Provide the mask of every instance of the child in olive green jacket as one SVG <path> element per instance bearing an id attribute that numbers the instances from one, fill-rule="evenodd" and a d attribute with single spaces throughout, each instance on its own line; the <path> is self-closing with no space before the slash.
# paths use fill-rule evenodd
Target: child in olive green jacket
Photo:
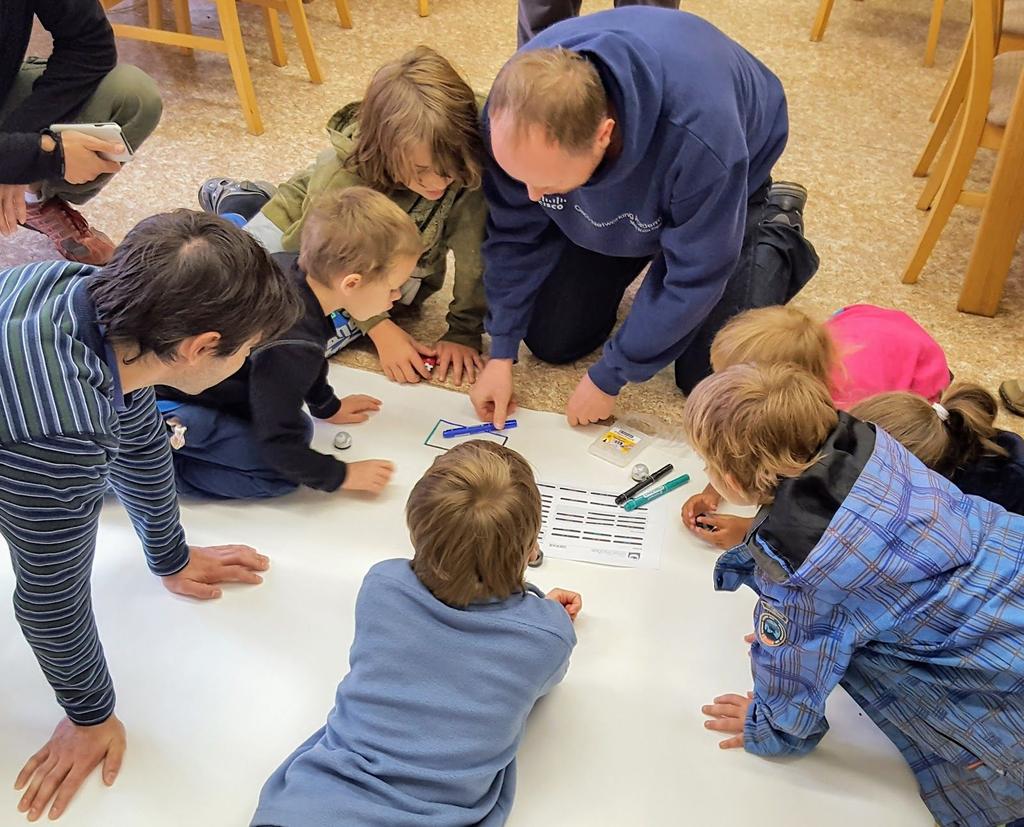
<path id="1" fill-rule="evenodd" d="M 436 357 L 436 374 L 443 381 L 450 372 L 455 382 L 472 381 L 483 364 L 481 353 L 485 303 L 480 252 L 488 212 L 480 185 L 483 154 L 478 117 L 481 103 L 448 61 L 428 47 L 420 46 L 376 71 L 362 102 L 350 103 L 334 114 L 327 126 L 332 148 L 323 151 L 315 163 L 284 182 L 245 226 L 271 251 L 297 251 L 303 223 L 310 205 L 322 192 L 365 185 L 385 193 L 409 214 L 420 230 L 426 250 L 403 292 L 395 314 L 401 318 L 401 305 L 417 305 L 443 287 L 449 250 L 455 257 L 453 296 L 447 316 L 448 329 L 433 347 L 416 340 L 386 314 L 366 320 L 351 320 L 337 313 L 334 320 L 338 334 L 328 345 L 329 356 L 363 333 L 373 340 L 385 374 L 395 382 L 417 382 L 431 377 L 425 358 Z M 220 213 L 234 211 L 240 199 L 265 198 L 252 183 L 217 178 L 204 185 L 200 198 L 206 207 Z"/>

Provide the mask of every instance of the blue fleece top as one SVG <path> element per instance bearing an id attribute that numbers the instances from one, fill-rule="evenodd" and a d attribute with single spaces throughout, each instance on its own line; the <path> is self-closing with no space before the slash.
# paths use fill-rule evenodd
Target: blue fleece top
<path id="1" fill-rule="evenodd" d="M 365 579 L 356 602 L 354 642 L 350 654 L 350 671 L 337 689 L 336 704 L 323 727 L 309 738 L 278 768 L 264 786 L 252 824 L 285 827 L 378 827 L 455 827 L 504 824 L 510 811 L 515 787 L 515 758 L 527 717 L 537 700 L 563 679 L 576 637 L 565 609 L 555 601 L 547 600 L 534 588 L 506 599 L 457 609 L 438 601 L 413 573 L 409 560 L 395 559 L 375 564 Z"/>
<path id="2" fill-rule="evenodd" d="M 740 255 L 748 196 L 767 180 L 788 136 L 787 106 L 780 81 L 763 64 L 709 23 L 691 14 L 648 7 L 628 7 L 571 19 L 548 28 L 523 48 L 527 50 L 560 46 L 583 54 L 597 67 L 611 103 L 622 141 L 622 155 L 604 163 L 586 185 L 571 192 L 530 202 L 525 186 L 506 175 L 490 156 L 483 181 L 490 212 L 484 255 L 488 314 L 486 326 L 492 338 L 492 358 L 515 358 L 528 326 L 537 292 L 557 265 L 567 239 L 584 248 L 611 256 L 656 257 L 625 322 L 605 346 L 603 357 L 588 373 L 604 392 L 615 394 L 628 382 L 643 382 L 682 353 L 685 337 L 704 320 L 719 299 Z M 484 140 L 490 148 L 489 118 L 486 106 L 483 113 Z"/>

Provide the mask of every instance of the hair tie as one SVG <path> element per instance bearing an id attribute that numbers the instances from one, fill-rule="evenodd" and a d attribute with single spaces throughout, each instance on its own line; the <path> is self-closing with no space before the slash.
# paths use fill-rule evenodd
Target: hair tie
<path id="1" fill-rule="evenodd" d="M 949 417 L 949 411 L 940 403 L 936 402 L 931 405 L 940 420 L 944 423 L 948 421 Z"/>

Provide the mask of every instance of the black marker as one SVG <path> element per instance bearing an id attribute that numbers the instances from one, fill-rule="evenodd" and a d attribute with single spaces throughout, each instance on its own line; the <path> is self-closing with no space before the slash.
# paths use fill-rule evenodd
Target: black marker
<path id="1" fill-rule="evenodd" d="M 621 505 L 641 491 L 668 474 L 673 470 L 673 464 L 668 464 L 654 472 L 623 493 L 617 496 L 614 501 L 616 505 Z"/>

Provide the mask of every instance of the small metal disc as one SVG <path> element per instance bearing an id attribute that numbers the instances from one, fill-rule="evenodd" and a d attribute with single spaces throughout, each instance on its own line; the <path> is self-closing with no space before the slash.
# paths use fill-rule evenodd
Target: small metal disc
<path id="1" fill-rule="evenodd" d="M 333 442 L 334 447 L 339 450 L 344 450 L 350 448 L 353 441 L 351 436 L 348 432 L 340 431 L 335 436 Z"/>

